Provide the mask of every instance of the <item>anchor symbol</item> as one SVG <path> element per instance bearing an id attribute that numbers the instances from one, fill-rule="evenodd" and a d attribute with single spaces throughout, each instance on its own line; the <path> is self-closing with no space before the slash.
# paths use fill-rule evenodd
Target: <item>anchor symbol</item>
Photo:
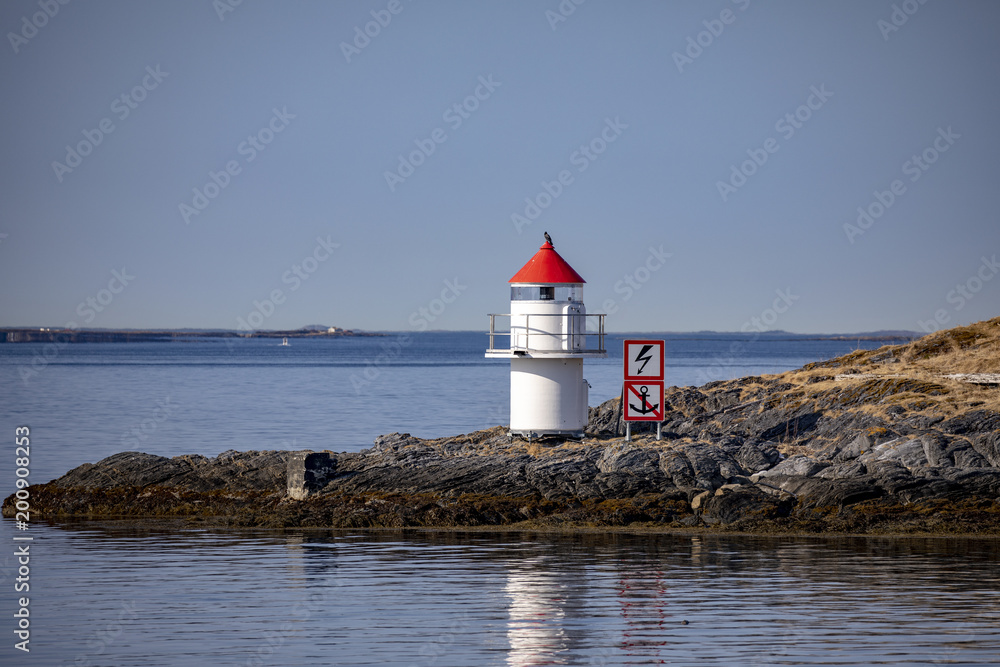
<path id="1" fill-rule="evenodd" d="M 642 404 L 641 408 L 636 406 L 630 402 L 629 405 L 633 411 L 643 415 L 652 412 L 656 412 L 660 405 L 653 405 L 648 402 L 647 399 L 649 392 L 649 388 L 646 386 L 642 386 L 639 392 Z"/>

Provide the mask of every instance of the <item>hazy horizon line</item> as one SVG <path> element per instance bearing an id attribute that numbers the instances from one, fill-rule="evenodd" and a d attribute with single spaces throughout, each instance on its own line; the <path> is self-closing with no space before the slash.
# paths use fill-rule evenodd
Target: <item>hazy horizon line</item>
<path id="1" fill-rule="evenodd" d="M 930 333 L 907 329 L 886 329 L 840 332 L 819 331 L 813 332 L 793 331 L 782 329 L 753 330 L 749 331 L 733 330 L 698 329 L 696 330 L 637 330 L 605 331 L 605 335 L 635 334 L 639 335 L 656 334 L 737 334 L 746 335 L 759 334 L 763 335 L 784 334 L 800 336 L 817 335 L 846 337 L 864 335 L 878 335 L 889 336 L 896 334 L 921 337 Z M 60 332 L 71 331 L 99 331 L 112 332 L 117 331 L 140 332 L 222 332 L 265 333 L 309 331 L 308 327 L 268 329 L 255 329 L 248 331 L 236 328 L 210 327 L 80 327 L 76 328 L 2 325 L 0 330 L 23 330 Z M 484 329 L 429 329 L 425 330 L 403 329 L 375 329 L 337 327 L 339 331 L 371 333 L 481 333 L 488 335 L 488 331 Z M 588 335 L 597 335 L 597 332 L 588 332 Z"/>

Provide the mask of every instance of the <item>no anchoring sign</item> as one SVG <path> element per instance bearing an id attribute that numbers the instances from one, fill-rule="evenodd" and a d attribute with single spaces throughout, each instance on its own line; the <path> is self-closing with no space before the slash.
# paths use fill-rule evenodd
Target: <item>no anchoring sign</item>
<path id="1" fill-rule="evenodd" d="M 642 382 L 626 381 L 624 395 L 624 420 L 629 421 L 662 421 L 664 412 L 663 407 L 663 393 L 664 385 L 663 381 Z"/>

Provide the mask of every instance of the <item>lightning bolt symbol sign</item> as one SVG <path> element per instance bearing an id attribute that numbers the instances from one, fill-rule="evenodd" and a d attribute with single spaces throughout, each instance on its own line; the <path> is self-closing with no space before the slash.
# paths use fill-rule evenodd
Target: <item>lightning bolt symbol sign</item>
<path id="1" fill-rule="evenodd" d="M 637 362 L 643 362 L 636 374 L 641 375 L 645 367 L 652 358 L 652 355 L 647 353 L 653 348 L 653 345 L 646 344 L 641 348 L 640 352 L 636 355 L 635 360 Z"/>

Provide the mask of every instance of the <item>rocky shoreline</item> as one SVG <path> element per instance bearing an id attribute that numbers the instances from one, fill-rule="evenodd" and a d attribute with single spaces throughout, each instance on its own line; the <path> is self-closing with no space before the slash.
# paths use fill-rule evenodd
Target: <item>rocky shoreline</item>
<path id="1" fill-rule="evenodd" d="M 908 344 L 858 352 L 776 376 L 752 377 L 667 390 L 662 441 L 642 432 L 626 443 L 617 433 L 618 398 L 592 409 L 587 437 L 582 441 L 510 441 L 502 426 L 452 438 L 426 440 L 398 433 L 378 437 L 373 447 L 358 453 L 262 451 L 168 458 L 126 451 L 78 468 L 47 484 L 30 486 L 32 512 L 46 519 L 167 517 L 231 527 L 320 528 L 478 527 L 561 530 L 620 526 L 636 530 L 713 530 L 768 533 L 926 533 L 1000 535 L 1000 390 L 987 375 L 977 383 L 965 381 L 968 374 L 1000 372 L 1000 318 L 927 336 Z M 4 501 L 3 516 L 13 516 L 13 495 Z"/>

